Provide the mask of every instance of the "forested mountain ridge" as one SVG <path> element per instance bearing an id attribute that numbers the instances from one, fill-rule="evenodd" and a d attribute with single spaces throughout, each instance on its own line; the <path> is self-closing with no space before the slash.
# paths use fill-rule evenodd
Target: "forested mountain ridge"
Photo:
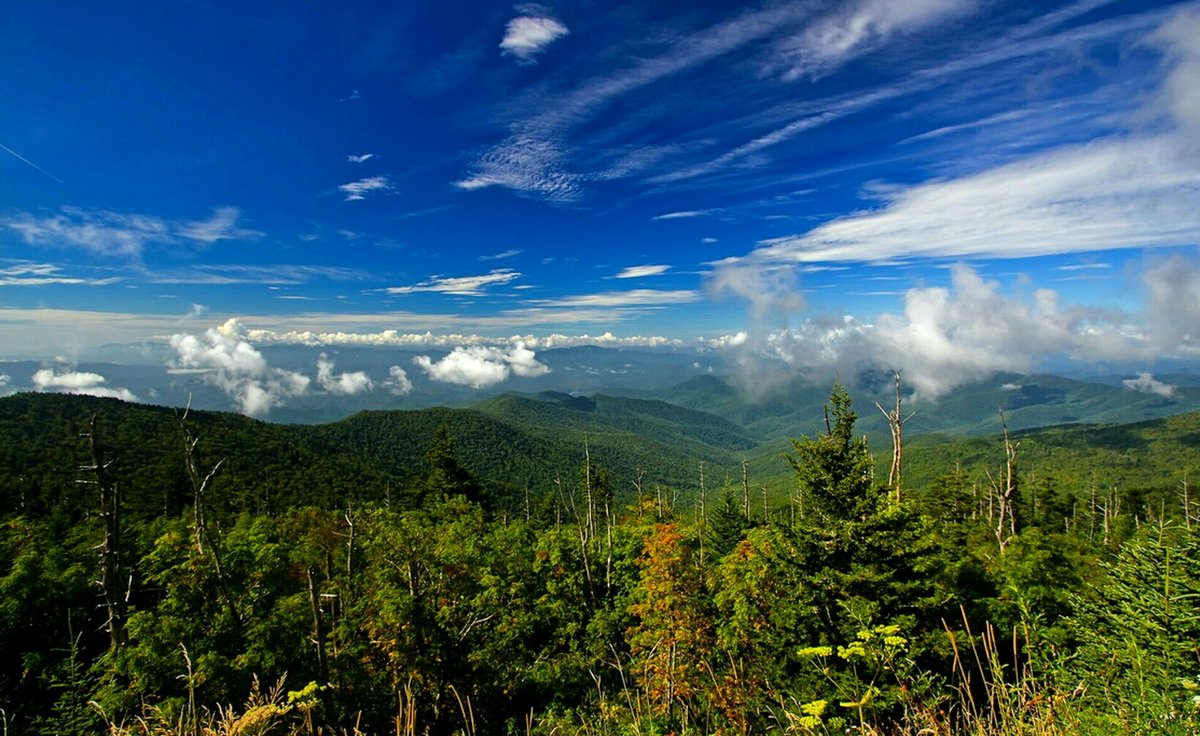
<path id="1" fill-rule="evenodd" d="M 1200 389 L 1190 375 L 1174 376 L 1180 385 L 1169 385 L 1169 396 L 1132 390 L 1119 379 L 1108 382 L 1078 380 L 1050 374 L 997 373 L 985 379 L 964 384 L 935 399 L 906 397 L 906 411 L 917 411 L 905 431 L 911 434 L 939 433 L 956 436 L 987 435 L 998 431 L 997 410 L 1003 411 L 1010 429 L 1019 430 L 1066 424 L 1119 424 L 1153 419 L 1200 410 Z M 654 399 L 723 416 L 763 442 L 817 431 L 828 386 L 800 377 L 753 395 L 738 389 L 739 379 L 705 374 L 663 389 L 622 391 L 622 395 L 645 399 Z M 856 377 L 855 393 L 860 409 L 859 430 L 875 438 L 887 438 L 888 432 L 881 413 L 870 410 L 875 401 L 889 408 L 895 398 L 891 374 L 869 373 Z"/>
<path id="2" fill-rule="evenodd" d="M 589 397 L 547 392 L 532 396 L 505 393 L 470 408 L 370 411 L 322 425 L 279 425 L 222 412 L 192 411 L 187 414 L 201 464 L 224 463 L 215 479 L 217 498 L 234 510 L 265 510 L 306 504 L 335 505 L 345 499 L 381 500 L 393 494 L 397 501 L 428 472 L 425 456 L 436 428 L 446 425 L 462 465 L 477 477 L 494 504 L 509 508 L 523 505 L 527 490 L 537 497 L 572 479 L 587 453 L 610 474 L 618 499 L 631 500 L 639 477 L 644 490 L 659 485 L 688 500 L 697 494 L 702 471 L 707 473 L 709 489 L 740 479 L 743 460 L 756 490 L 765 486 L 778 504 L 787 497 L 791 471 L 781 457 L 789 445 L 780 439 L 761 441 L 724 417 L 659 401 L 597 395 Z M 84 396 L 21 394 L 0 399 L 0 504 L 18 509 L 25 498 L 45 494 L 48 505 L 72 490 L 85 457 L 84 427 L 92 415 L 115 466 L 128 478 L 127 501 L 138 514 L 177 513 L 188 500 L 182 462 L 181 410 Z M 1200 412 L 1128 424 L 1059 426 L 1014 431 L 1022 472 L 1079 497 L 1091 486 L 1163 490 L 1179 483 L 1186 473 L 1200 474 Z M 905 477 L 910 485 L 923 487 L 955 468 L 979 483 L 1004 462 L 998 415 L 992 418 L 992 436 L 965 437 L 913 431 L 914 419 L 906 427 Z M 889 446 L 877 433 L 871 445 L 884 475 Z"/>
<path id="3" fill-rule="evenodd" d="M 477 409 L 367 412 L 324 426 L 271 425 L 234 415 L 183 411 L 87 397 L 27 394 L 0 399 L 0 702 L 6 731 L 15 734 L 182 734 L 421 733 L 939 733 L 978 736 L 1194 733 L 1200 630 L 1200 506 L 1184 486 L 1109 485 L 1106 464 L 1185 473 L 1200 436 L 1200 413 L 1126 426 L 1053 428 L 979 439 L 913 439 L 903 486 L 886 484 L 846 392 L 835 385 L 822 430 L 793 439 L 787 454 L 760 446 L 757 460 L 783 466 L 787 489 L 762 505 L 754 462 L 744 483 L 711 477 L 707 495 L 697 492 L 700 451 L 734 460 L 747 438 L 725 420 L 659 402 L 552 394 L 504 397 Z M 632 494 L 629 474 L 641 470 L 692 485 L 684 492 Z M 1074 453 L 1098 477 L 1089 496 L 1067 459 Z M 1034 462 L 1074 472 L 1067 483 L 1047 483 Z M 640 468 L 658 456 L 680 468 Z M 228 706 L 250 691 L 245 707 Z"/>

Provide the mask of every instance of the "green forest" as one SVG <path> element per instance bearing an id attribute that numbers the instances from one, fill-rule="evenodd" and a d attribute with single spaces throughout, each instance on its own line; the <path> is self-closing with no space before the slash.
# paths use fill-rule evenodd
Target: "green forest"
<path id="1" fill-rule="evenodd" d="M 1000 414 L 994 435 L 903 437 L 899 402 L 889 419 L 896 441 L 866 440 L 848 390 L 835 384 L 823 409 L 781 446 L 766 444 L 733 421 L 659 401 L 556 395 L 533 400 L 504 395 L 475 408 L 363 413 L 323 426 L 274 425 L 229 414 L 145 406 L 80 396 L 21 394 L 0 399 L 0 707 L 4 734 L 966 734 L 1196 734 L 1200 729 L 1200 508 L 1188 471 L 1200 467 L 1200 413 L 1138 423 L 1008 431 Z"/>

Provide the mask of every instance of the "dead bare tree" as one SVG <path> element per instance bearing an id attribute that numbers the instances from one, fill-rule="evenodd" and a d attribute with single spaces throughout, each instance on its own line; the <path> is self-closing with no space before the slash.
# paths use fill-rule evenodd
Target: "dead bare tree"
<path id="1" fill-rule="evenodd" d="M 1017 525 L 1015 507 L 1015 499 L 1018 489 L 1018 482 L 1016 470 L 1018 444 L 1012 441 L 1002 409 L 999 414 L 1003 432 L 1006 462 L 1002 486 L 989 476 L 997 503 L 996 529 L 995 531 L 1000 553 L 1004 552 L 1009 538 L 1016 533 Z M 1007 525 L 1008 533 L 1004 533 Z"/>
<path id="2" fill-rule="evenodd" d="M 742 460 L 742 479 L 743 507 L 744 515 L 747 522 L 751 520 L 749 485 L 748 476 L 748 461 Z"/>
<path id="3" fill-rule="evenodd" d="M 194 536 L 197 552 L 203 557 L 207 551 L 213 562 L 219 593 L 234 620 L 239 627 L 242 625 L 242 618 L 232 594 L 225 569 L 220 537 L 210 530 L 207 518 L 207 493 L 213 479 L 223 463 L 224 459 L 217 462 L 205 475 L 201 476 L 196 464 L 195 449 L 199 442 L 199 438 L 193 435 L 187 423 L 190 406 L 190 399 L 182 415 L 176 418 L 183 436 L 185 467 L 193 492 L 193 514 Z"/>
<path id="4" fill-rule="evenodd" d="M 125 640 L 125 622 L 129 595 L 132 585 L 132 576 L 125 573 L 121 558 L 121 525 L 119 487 L 108 473 L 109 463 L 105 462 L 96 426 L 96 415 L 90 418 L 86 432 L 91 464 L 80 467 L 80 472 L 90 474 L 90 478 L 77 481 L 82 484 L 93 485 L 99 492 L 100 514 L 104 524 L 104 537 L 99 547 L 99 567 L 100 579 L 97 583 L 101 589 L 107 614 L 105 627 L 110 635 L 110 646 L 115 651 L 123 645 Z"/>
<path id="5" fill-rule="evenodd" d="M 904 424 L 914 416 L 915 412 L 910 413 L 906 418 L 902 413 L 901 375 L 897 370 L 894 374 L 895 392 L 894 408 L 890 411 L 884 409 L 877 401 L 876 406 L 886 418 L 891 432 L 893 447 L 893 455 L 891 467 L 889 472 L 888 485 L 894 490 L 895 500 L 898 504 L 901 500 L 902 457 L 903 451 L 903 442 L 902 433 Z"/>

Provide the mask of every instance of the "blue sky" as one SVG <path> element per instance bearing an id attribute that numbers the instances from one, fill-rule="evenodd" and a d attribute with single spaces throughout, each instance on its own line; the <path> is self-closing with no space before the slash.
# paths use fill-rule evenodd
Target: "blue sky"
<path id="1" fill-rule="evenodd" d="M 872 358 L 913 373 L 918 388 L 933 394 L 984 369 L 1026 369 L 1052 358 L 1150 364 L 1164 357 L 1194 358 L 1200 347 L 1200 5 L 1168 2 L 977 2 L 970 0 L 860 0 L 855 2 L 359 3 L 8 3 L 0 18 L 0 359 L 92 355 L 102 345 L 186 336 L 243 343 L 492 345 L 515 370 L 517 342 L 536 350 L 611 332 L 602 344 L 678 341 L 806 366 Z M 178 350 L 175 368 L 214 369 Z"/>

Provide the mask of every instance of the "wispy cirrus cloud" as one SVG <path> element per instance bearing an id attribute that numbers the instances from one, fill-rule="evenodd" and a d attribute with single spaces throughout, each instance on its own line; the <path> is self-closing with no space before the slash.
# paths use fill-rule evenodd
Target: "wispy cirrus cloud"
<path id="1" fill-rule="evenodd" d="M 536 56 L 545 51 L 548 46 L 560 38 L 569 34 L 569 30 L 564 24 L 552 17 L 526 15 L 511 19 L 506 26 L 506 32 L 499 46 L 505 54 L 511 55 L 523 63 L 536 63 Z"/>
<path id="2" fill-rule="evenodd" d="M 590 294 L 580 294 L 551 299 L 532 300 L 528 303 L 542 307 L 639 307 L 694 303 L 702 298 L 702 292 L 695 290 L 667 290 L 635 289 L 636 290 L 606 292 Z"/>
<path id="3" fill-rule="evenodd" d="M 62 273 L 62 269 L 57 265 L 41 263 L 23 263 L 0 269 L 0 286 L 35 286 L 58 285 L 77 285 L 100 286 L 109 285 L 120 281 L 121 277 L 108 277 L 99 279 L 68 276 Z"/>
<path id="4" fill-rule="evenodd" d="M 583 179 L 578 173 L 570 171 L 567 156 L 556 141 L 534 135 L 514 135 L 489 150 L 476 160 L 468 177 L 454 182 L 454 186 L 465 191 L 471 191 L 497 186 L 512 190 L 520 194 L 537 197 L 550 202 L 565 203 L 577 200 L 581 194 Z"/>
<path id="5" fill-rule="evenodd" d="M 209 244 L 223 240 L 250 240 L 262 237 L 265 233 L 239 227 L 240 209 L 227 206 L 214 208 L 212 216 L 206 220 L 194 220 L 181 222 L 176 229 L 178 235 L 186 239 Z"/>
<path id="6" fill-rule="evenodd" d="M 238 226 L 241 211 L 235 207 L 214 207 L 212 217 L 206 220 L 171 220 L 151 215 L 125 214 L 104 210 L 94 210 L 75 207 L 63 207 L 58 214 L 41 216 L 25 213 L 0 218 L 0 225 L 18 233 L 28 245 L 76 248 L 104 257 L 140 258 L 147 246 L 186 244 L 208 245 L 221 240 L 252 240 L 262 237 L 263 233 Z"/>
<path id="7" fill-rule="evenodd" d="M 486 274 L 474 276 L 454 277 L 433 276 L 427 280 L 410 286 L 392 287 L 385 289 L 386 294 L 399 295 L 421 292 L 432 292 L 463 296 L 481 296 L 487 287 L 505 284 L 523 276 L 520 272 L 507 268 L 493 270 Z"/>
<path id="8" fill-rule="evenodd" d="M 609 74 L 594 77 L 567 91 L 547 94 L 513 107 L 522 111 L 515 119 L 506 121 L 504 127 L 510 132 L 503 140 L 480 155 L 470 167 L 470 174 L 454 184 L 469 191 L 498 185 L 523 195 L 559 202 L 576 201 L 582 194 L 582 188 L 589 180 L 612 178 L 610 155 L 594 172 L 579 169 L 580 152 L 569 141 L 577 128 L 594 118 L 616 100 L 662 80 L 739 49 L 807 16 L 809 10 L 793 5 L 784 5 L 745 12 L 679 38 L 658 55 L 639 58 L 635 63 Z M 621 158 L 628 159 L 629 150 Z"/>
<path id="9" fill-rule="evenodd" d="M 514 257 L 524 252 L 520 249 L 510 249 L 495 254 L 483 255 L 479 256 L 479 261 L 488 261 L 501 260 Z"/>
<path id="10" fill-rule="evenodd" d="M 364 200 L 370 195 L 391 191 L 395 188 L 387 176 L 371 176 L 337 186 L 338 190 L 345 195 L 344 201 L 359 201 Z"/>
<path id="11" fill-rule="evenodd" d="M 840 4 L 831 12 L 808 24 L 804 30 L 777 43 L 778 63 L 785 68 L 783 79 L 790 80 L 803 76 L 816 76 L 885 44 L 892 36 L 916 32 L 948 19 L 969 14 L 980 4 L 971 0 L 907 0 L 901 3 L 890 0 L 860 0 L 856 2 Z"/>
<path id="12" fill-rule="evenodd" d="M 754 255 L 765 260 L 794 261 L 869 261 L 918 256 L 952 257 L 984 256 L 1010 258 L 1069 252 L 1200 243 L 1200 209 L 1195 205 L 1200 187 L 1200 170 L 1182 157 L 1179 142 L 1170 136 L 1145 139 L 1115 139 L 1045 153 L 973 175 L 902 188 L 886 195 L 880 209 L 838 218 L 801 235 L 764 241 Z"/>
<path id="13" fill-rule="evenodd" d="M 347 161 L 351 163 L 363 163 L 375 157 L 374 153 L 356 154 L 347 155 Z"/>
<path id="14" fill-rule="evenodd" d="M 298 285 L 321 279 L 340 281 L 364 280 L 370 276 L 367 272 L 356 268 L 332 266 L 317 266 L 290 264 L 279 264 L 267 266 L 255 266 L 239 264 L 206 264 L 181 269 L 149 270 L 142 275 L 148 283 L 171 284 L 245 284 Z"/>
<path id="15" fill-rule="evenodd" d="M 686 210 L 666 213 L 652 217 L 652 221 L 666 221 L 671 220 L 696 218 L 710 214 L 712 210 Z"/>
<path id="16" fill-rule="evenodd" d="M 661 275 L 669 271 L 671 267 L 668 265 L 644 265 L 638 266 L 626 267 L 612 278 L 620 279 L 637 278 Z"/>

